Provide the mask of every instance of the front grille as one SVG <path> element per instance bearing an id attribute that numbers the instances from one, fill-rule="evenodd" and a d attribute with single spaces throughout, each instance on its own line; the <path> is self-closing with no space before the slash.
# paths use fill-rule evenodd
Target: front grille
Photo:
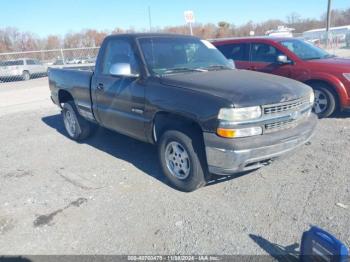
<path id="1" fill-rule="evenodd" d="M 298 120 L 290 119 L 291 120 L 281 121 L 277 122 L 268 124 L 265 125 L 265 133 L 269 133 L 286 129 L 294 127 L 298 124 L 299 121 Z"/>
<path id="2" fill-rule="evenodd" d="M 308 98 L 303 98 L 296 100 L 272 105 L 264 106 L 263 109 L 265 116 L 269 116 L 274 117 L 275 115 L 278 119 L 274 122 L 270 122 L 265 124 L 265 129 L 264 133 L 270 133 L 282 130 L 296 127 L 303 119 L 309 115 L 311 111 L 311 107 L 310 102 Z"/>
<path id="3" fill-rule="evenodd" d="M 307 110 L 302 112 L 298 112 L 300 113 L 298 117 L 296 118 L 290 118 L 286 120 L 273 122 L 274 123 L 269 123 L 265 124 L 265 132 L 263 133 L 269 133 L 286 129 L 295 127 L 301 122 L 309 116 L 310 116 L 311 110 L 311 108 Z"/>
<path id="4" fill-rule="evenodd" d="M 308 98 L 304 98 L 296 100 L 295 100 L 283 103 L 273 105 L 269 105 L 264 107 L 264 114 L 267 115 L 282 113 L 288 111 L 296 111 L 307 106 L 310 102 Z"/>

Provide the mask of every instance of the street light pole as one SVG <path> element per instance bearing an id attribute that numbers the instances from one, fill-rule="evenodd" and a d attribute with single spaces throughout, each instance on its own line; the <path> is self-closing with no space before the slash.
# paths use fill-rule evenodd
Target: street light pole
<path id="1" fill-rule="evenodd" d="M 327 15 L 327 22 L 326 29 L 327 45 L 327 49 L 329 45 L 329 39 L 330 35 L 329 33 L 331 22 L 331 8 L 332 0 L 328 0 Z"/>

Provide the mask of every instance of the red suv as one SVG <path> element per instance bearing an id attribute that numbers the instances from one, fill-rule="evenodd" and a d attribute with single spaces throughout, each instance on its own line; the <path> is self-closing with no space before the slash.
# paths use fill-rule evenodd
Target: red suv
<path id="1" fill-rule="evenodd" d="M 299 39 L 291 38 L 280 38 L 262 37 L 260 38 L 251 38 L 223 39 L 213 40 L 213 44 L 229 59 L 234 59 L 237 69 L 245 69 L 264 72 L 292 78 L 310 85 L 315 90 L 315 98 L 314 111 L 320 117 L 327 117 L 331 115 L 338 109 L 343 110 L 350 109 L 350 59 L 345 59 L 336 57 L 317 47 L 308 42 Z"/>

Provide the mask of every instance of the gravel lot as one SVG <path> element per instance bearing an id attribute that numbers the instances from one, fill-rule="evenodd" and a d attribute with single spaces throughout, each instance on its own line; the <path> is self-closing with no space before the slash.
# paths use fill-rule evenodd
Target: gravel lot
<path id="1" fill-rule="evenodd" d="M 193 193 L 182 193 L 168 186 L 162 176 L 154 147 L 101 128 L 94 137 L 81 144 L 72 141 L 66 137 L 58 109 L 50 102 L 46 77 L 23 82 L 0 83 L 0 254 L 202 254 L 275 254 L 300 242 L 301 234 L 311 225 L 317 225 L 333 233 L 350 246 L 350 153 L 350 114 L 342 114 L 334 118 L 321 120 L 311 144 L 304 146 L 292 155 L 267 167 L 243 176 L 225 178 Z M 337 202 L 348 206 L 337 206 Z"/>

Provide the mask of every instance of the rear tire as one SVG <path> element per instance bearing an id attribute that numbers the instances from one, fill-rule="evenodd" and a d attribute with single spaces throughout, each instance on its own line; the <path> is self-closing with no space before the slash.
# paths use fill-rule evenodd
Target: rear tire
<path id="1" fill-rule="evenodd" d="M 95 129 L 95 125 L 94 125 L 86 120 L 80 116 L 76 107 L 73 101 L 69 101 L 63 104 L 62 115 L 65 128 L 68 135 L 71 139 L 78 141 L 84 140 L 94 133 Z"/>
<path id="2" fill-rule="evenodd" d="M 31 77 L 29 72 L 27 71 L 23 71 L 22 75 L 22 79 L 23 81 L 27 81 L 31 79 L 29 78 Z"/>
<path id="3" fill-rule="evenodd" d="M 206 166 L 204 156 L 204 149 L 201 145 L 198 136 L 195 132 L 183 132 L 175 130 L 168 130 L 162 135 L 158 145 L 158 150 L 160 162 L 163 172 L 173 186 L 182 191 L 187 192 L 192 192 L 201 187 L 205 186 L 207 182 L 206 177 Z"/>
<path id="4" fill-rule="evenodd" d="M 314 89 L 315 95 L 315 102 L 314 104 L 313 111 L 317 114 L 319 118 L 323 118 L 328 117 L 335 113 L 338 107 L 337 102 L 336 94 L 334 92 L 327 84 L 320 82 L 316 83 L 313 83 L 309 85 Z"/>

